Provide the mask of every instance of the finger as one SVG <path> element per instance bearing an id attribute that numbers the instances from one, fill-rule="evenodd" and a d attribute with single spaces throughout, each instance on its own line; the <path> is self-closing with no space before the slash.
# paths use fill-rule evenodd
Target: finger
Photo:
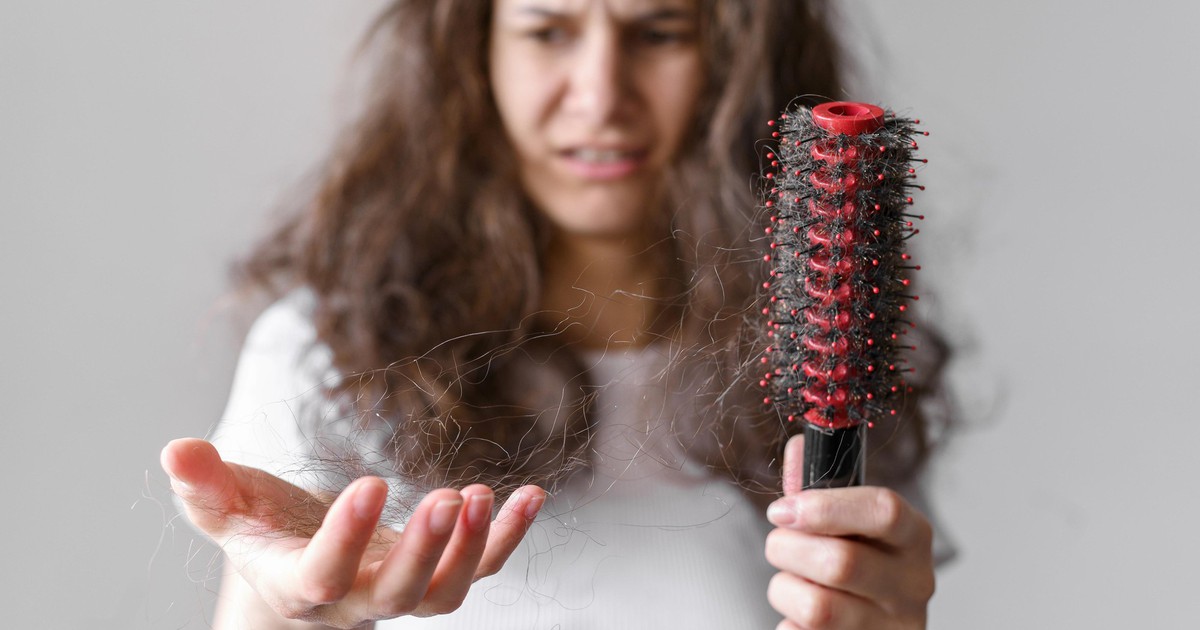
<path id="1" fill-rule="evenodd" d="M 906 576 L 915 572 L 915 567 L 910 568 L 906 560 L 859 541 L 843 538 L 811 535 L 786 529 L 776 529 L 767 536 L 765 555 L 768 563 L 782 571 L 796 575 L 816 584 L 844 591 L 872 601 L 893 598 L 901 590 L 907 588 Z"/>
<path id="2" fill-rule="evenodd" d="M 281 531 L 295 535 L 311 536 L 324 516 L 326 505 L 301 488 L 261 470 L 223 461 L 213 445 L 201 439 L 185 438 L 172 441 L 163 450 L 160 456 L 161 465 L 170 477 L 173 489 L 183 501 L 189 518 L 196 526 L 219 542 L 235 533 L 247 534 Z"/>
<path id="3" fill-rule="evenodd" d="M 831 536 L 860 536 L 891 547 L 909 547 L 926 545 L 932 538 L 931 529 L 925 517 L 895 492 L 885 488 L 864 486 L 847 488 L 811 490 L 776 500 L 768 510 L 768 519 L 778 526 L 809 533 Z"/>
<path id="4" fill-rule="evenodd" d="M 183 500 L 190 519 L 199 528 L 214 537 L 222 533 L 226 526 L 228 515 L 246 512 L 246 503 L 238 488 L 237 479 L 212 445 L 202 439 L 184 438 L 171 441 L 163 449 L 160 455 L 160 464 L 170 478 L 173 490 Z"/>
<path id="5" fill-rule="evenodd" d="M 834 630 L 885 627 L 887 621 L 881 610 L 868 601 L 847 593 L 817 585 L 787 573 L 778 573 L 771 580 L 768 587 L 768 600 L 773 608 L 795 626 L 803 630 Z"/>
<path id="6" fill-rule="evenodd" d="M 331 505 L 322 524 L 298 559 L 295 572 L 300 597 L 313 604 L 324 604 L 340 600 L 349 592 L 357 577 L 363 554 L 375 530 L 387 496 L 387 485 L 380 478 L 368 477 L 354 481 Z"/>
<path id="7" fill-rule="evenodd" d="M 390 550 L 378 567 L 369 595 L 370 600 L 367 604 L 373 617 L 388 618 L 415 612 L 422 601 L 445 548 L 450 539 L 463 504 L 463 498 L 459 492 L 448 489 L 439 489 L 432 492 L 423 500 L 406 525 L 401 541 Z"/>
<path id="8" fill-rule="evenodd" d="M 790 438 L 785 446 L 782 474 L 784 495 L 791 495 L 798 494 L 803 489 L 802 480 L 804 445 L 804 435 L 795 435 Z"/>
<path id="9" fill-rule="evenodd" d="M 519 544 L 536 518 L 546 499 L 546 492 L 542 489 L 533 485 L 520 488 L 508 499 L 491 526 L 485 550 L 476 573 L 476 579 L 497 573 Z"/>
<path id="10" fill-rule="evenodd" d="M 422 606 L 424 611 L 433 614 L 443 614 L 454 611 L 462 604 L 473 581 L 487 542 L 494 498 L 492 490 L 485 485 L 472 485 L 462 491 L 464 506 L 460 514 L 453 534 L 442 555 L 441 561 L 432 578 Z"/>

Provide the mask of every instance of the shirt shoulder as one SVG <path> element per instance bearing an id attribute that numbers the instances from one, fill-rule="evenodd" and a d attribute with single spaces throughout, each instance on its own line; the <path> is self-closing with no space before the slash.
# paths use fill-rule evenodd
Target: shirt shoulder
<path id="1" fill-rule="evenodd" d="M 338 379 L 330 350 L 319 341 L 313 321 L 315 298 L 309 290 L 295 290 L 269 307 L 258 317 L 248 333 L 239 357 L 228 402 L 211 439 L 224 460 L 264 470 L 311 491 L 336 491 L 343 483 L 322 472 L 316 463 L 316 429 L 324 418 L 338 412 L 339 404 L 328 392 Z"/>

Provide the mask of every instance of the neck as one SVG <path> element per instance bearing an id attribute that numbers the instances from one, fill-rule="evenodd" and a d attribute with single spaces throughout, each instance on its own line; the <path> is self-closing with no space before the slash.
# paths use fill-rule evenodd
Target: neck
<path id="1" fill-rule="evenodd" d="M 542 305 L 546 320 L 554 330 L 561 331 L 568 343 L 586 348 L 643 347 L 654 338 L 656 320 L 662 309 L 661 299 L 666 288 L 663 248 L 666 243 L 648 244 L 644 239 L 599 237 L 557 234 L 551 242 L 546 261 Z"/>

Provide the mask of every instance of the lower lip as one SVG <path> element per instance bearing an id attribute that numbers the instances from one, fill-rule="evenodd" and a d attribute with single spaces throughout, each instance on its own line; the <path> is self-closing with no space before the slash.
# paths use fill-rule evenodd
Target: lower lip
<path id="1" fill-rule="evenodd" d="M 569 154 L 564 154 L 561 158 L 569 171 L 583 179 L 595 181 L 606 181 L 624 178 L 632 175 L 640 169 L 644 161 L 644 156 L 639 154 L 613 161 L 597 162 L 581 160 Z"/>

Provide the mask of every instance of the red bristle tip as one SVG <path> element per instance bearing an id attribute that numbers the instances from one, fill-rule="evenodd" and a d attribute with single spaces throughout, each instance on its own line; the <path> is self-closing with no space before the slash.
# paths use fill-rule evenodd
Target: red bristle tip
<path id="1" fill-rule="evenodd" d="M 868 421 L 867 424 L 868 428 L 870 429 L 875 427 L 875 423 L 871 421 Z"/>
<path id="2" fill-rule="evenodd" d="M 774 153 L 769 152 L 766 154 L 766 158 L 770 160 L 770 159 L 774 159 L 776 157 Z"/>
<path id="3" fill-rule="evenodd" d="M 774 126 L 776 125 L 776 121 L 774 120 L 769 120 L 767 123 L 768 126 Z"/>

